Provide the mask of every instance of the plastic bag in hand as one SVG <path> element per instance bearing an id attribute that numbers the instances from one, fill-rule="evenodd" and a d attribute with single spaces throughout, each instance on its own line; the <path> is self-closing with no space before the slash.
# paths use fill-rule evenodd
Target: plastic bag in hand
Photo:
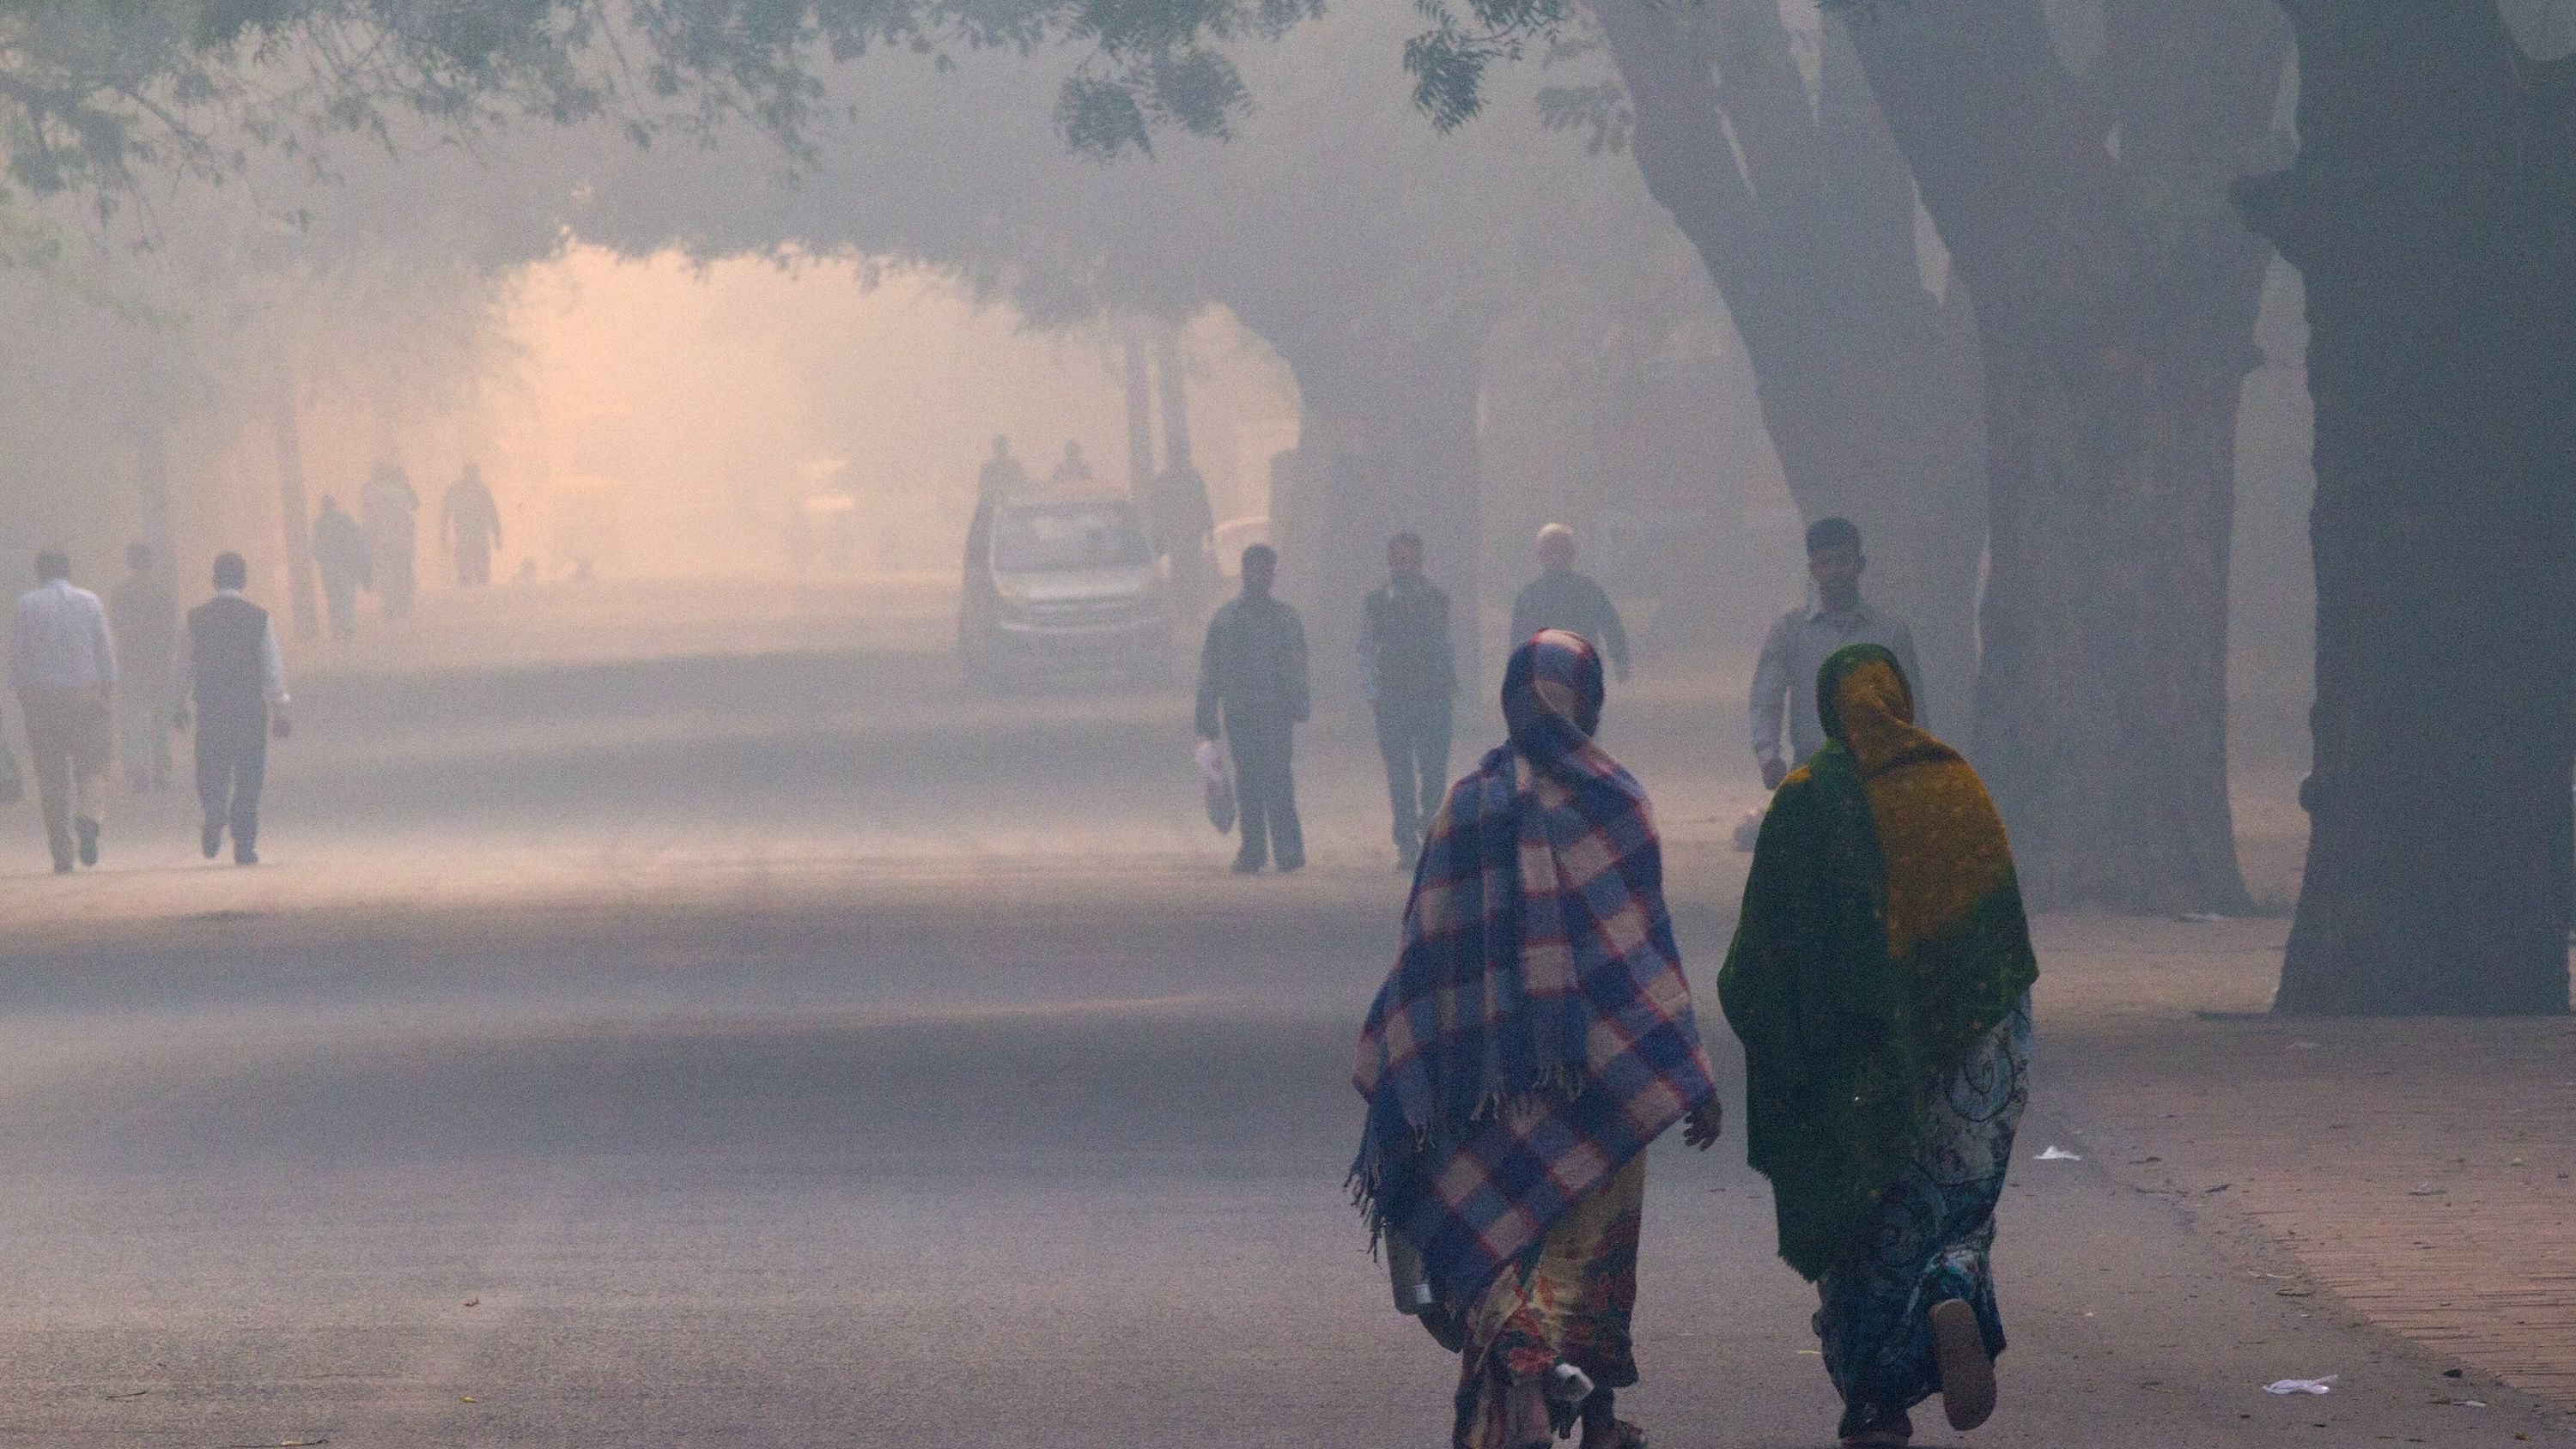
<path id="1" fill-rule="evenodd" d="M 1237 799 L 1231 772 L 1217 744 L 1213 741 L 1201 740 L 1197 746 L 1196 759 L 1202 775 L 1206 813 L 1212 827 L 1221 834 L 1233 829 L 1237 813 Z"/>

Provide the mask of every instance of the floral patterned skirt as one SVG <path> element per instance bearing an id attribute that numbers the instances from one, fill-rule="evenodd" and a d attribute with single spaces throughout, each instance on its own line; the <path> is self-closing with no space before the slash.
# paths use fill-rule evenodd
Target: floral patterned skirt
<path id="1" fill-rule="evenodd" d="M 1910 1408 L 1938 1391 L 1929 1320 L 1930 1309 L 1945 1299 L 1962 1299 L 1974 1308 L 1990 1353 L 2001 1353 L 2005 1343 L 1990 1270 L 1995 1216 L 2026 1096 L 2032 1026 L 2028 997 L 1934 1090 L 1922 1143 L 1902 1176 L 1884 1195 L 1861 1246 L 1818 1281 L 1822 1305 L 1813 1319 L 1826 1369 L 1846 1404 L 1842 1434 Z"/>
<path id="2" fill-rule="evenodd" d="M 1560 1362 L 1588 1374 L 1597 1389 L 1619 1389 L 1637 1382 L 1631 1338 L 1645 1161 L 1641 1153 L 1558 1222 L 1536 1249 L 1507 1267 L 1467 1316 L 1453 1441 L 1457 1449 L 1519 1449 L 1551 1439 L 1544 1415 L 1529 1423 L 1518 1412 L 1528 1396 L 1514 1387 L 1544 1381 Z"/>

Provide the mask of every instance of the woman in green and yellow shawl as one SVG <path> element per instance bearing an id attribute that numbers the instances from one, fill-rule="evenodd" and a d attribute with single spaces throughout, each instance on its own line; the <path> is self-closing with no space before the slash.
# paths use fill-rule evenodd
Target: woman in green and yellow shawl
<path id="1" fill-rule="evenodd" d="M 1840 1430 L 1845 1446 L 1902 1446 L 1912 1434 L 1907 1411 L 1938 1391 L 1954 1428 L 1980 1424 L 1994 1407 L 1993 1357 L 2005 1345 L 1988 1266 L 1994 1216 L 2024 1099 L 2035 961 L 2003 826 L 1978 778 L 1957 752 L 1914 725 L 1912 689 L 1890 651 L 1864 644 L 1831 655 L 1817 681 L 1828 745 L 1781 785 L 1761 830 L 1736 936 L 1718 985 L 1727 1017 L 1746 1047 L 1750 1162 L 1774 1184 L 1781 1256 L 1819 1288 L 1822 1305 L 1814 1320 L 1828 1371 L 1847 1405 Z"/>

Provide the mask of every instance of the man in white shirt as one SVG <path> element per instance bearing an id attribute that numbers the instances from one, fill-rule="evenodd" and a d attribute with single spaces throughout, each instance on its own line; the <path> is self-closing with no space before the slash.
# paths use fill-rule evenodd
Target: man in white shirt
<path id="1" fill-rule="evenodd" d="M 247 565 L 241 554 L 228 552 L 215 559 L 212 578 L 216 596 L 189 612 L 179 643 L 174 688 L 181 702 L 174 722 L 186 729 L 191 701 L 195 707 L 197 785 L 203 810 L 201 846 L 205 858 L 215 858 L 229 828 L 237 866 L 257 865 L 258 812 L 270 735 L 288 735 L 287 694 L 280 647 L 268 612 L 246 599 Z"/>
<path id="2" fill-rule="evenodd" d="M 1824 660 L 1840 648 L 1859 643 L 1881 644 L 1895 654 L 1916 701 L 1916 723 L 1929 726 L 1923 702 L 1924 685 L 1910 629 L 1904 622 L 1872 608 L 1861 599 L 1860 583 L 1867 564 L 1857 526 L 1842 518 L 1819 519 L 1806 534 L 1810 576 L 1817 588 L 1817 603 L 1792 609 L 1772 626 L 1756 669 L 1749 705 L 1751 742 L 1766 788 L 1776 789 L 1792 768 L 1803 763 L 1826 743 L 1816 699 L 1816 683 Z M 1784 721 L 1792 754 L 1783 755 Z"/>
<path id="3" fill-rule="evenodd" d="M 55 870 L 68 875 L 75 863 L 96 866 L 112 740 L 117 658 L 106 611 L 97 595 L 72 585 L 69 554 L 49 547 L 36 556 L 38 587 L 18 599 L 7 676 L 20 702 Z"/>

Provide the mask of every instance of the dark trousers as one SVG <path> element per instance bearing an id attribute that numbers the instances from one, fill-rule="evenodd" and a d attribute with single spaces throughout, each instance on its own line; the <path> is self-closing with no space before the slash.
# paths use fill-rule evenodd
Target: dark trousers
<path id="1" fill-rule="evenodd" d="M 1385 766 L 1393 824 L 1393 838 L 1398 850 L 1410 852 L 1420 846 L 1427 823 L 1438 809 L 1446 788 L 1453 729 L 1452 702 L 1445 697 L 1428 701 L 1381 700 L 1376 707 L 1377 740 Z"/>
<path id="2" fill-rule="evenodd" d="M 471 539 L 458 542 L 455 555 L 459 585 L 470 587 L 488 586 L 490 579 L 491 550 L 488 541 L 480 539 Z"/>
<path id="3" fill-rule="evenodd" d="M 1224 722 L 1235 771 L 1241 830 L 1240 860 L 1257 865 L 1271 858 L 1282 869 L 1296 869 L 1304 864 L 1302 831 L 1294 796 L 1293 761 L 1293 721 L 1284 713 L 1228 711 Z"/>
<path id="4" fill-rule="evenodd" d="M 259 801 L 263 787 L 269 735 L 269 723 L 263 711 L 256 716 L 200 715 L 195 740 L 197 786 L 207 826 L 229 828 L 237 853 L 253 850 L 257 841 Z"/>

